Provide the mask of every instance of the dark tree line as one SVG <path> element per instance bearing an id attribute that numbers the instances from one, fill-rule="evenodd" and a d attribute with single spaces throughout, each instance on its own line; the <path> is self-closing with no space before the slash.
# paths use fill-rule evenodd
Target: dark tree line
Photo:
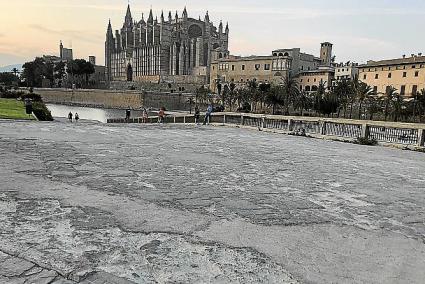
<path id="1" fill-rule="evenodd" d="M 89 62 L 83 59 L 79 59 L 73 60 L 67 63 L 62 61 L 56 62 L 55 63 L 49 62 L 42 58 L 38 57 L 33 61 L 31 61 L 24 64 L 21 79 L 26 87 L 43 87 L 43 80 L 47 80 L 49 83 L 49 87 L 55 86 L 55 82 L 60 88 L 68 74 L 68 76 L 72 83 L 77 82 L 82 82 L 88 87 L 89 76 L 95 72 L 94 66 Z"/>
<path id="2" fill-rule="evenodd" d="M 425 120 L 425 88 L 410 97 L 403 96 L 393 87 L 388 88 L 386 93 L 376 93 L 372 87 L 356 78 L 352 80 L 343 80 L 335 82 L 330 88 L 326 87 L 326 82 L 321 81 L 314 92 L 301 91 L 296 80 L 292 78 L 287 78 L 280 84 L 269 84 L 250 81 L 238 89 L 234 83 L 226 84 L 217 83 L 217 93 L 221 104 L 225 105 L 228 111 L 235 111 L 292 115 L 299 115 L 337 117 L 353 119 L 372 119 L 399 121 L 421 122 Z"/>

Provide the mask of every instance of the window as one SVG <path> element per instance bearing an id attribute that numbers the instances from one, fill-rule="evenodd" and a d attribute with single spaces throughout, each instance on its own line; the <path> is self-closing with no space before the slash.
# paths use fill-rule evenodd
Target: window
<path id="1" fill-rule="evenodd" d="M 392 73 L 388 73 L 388 78 L 391 78 L 392 77 Z"/>
<path id="2" fill-rule="evenodd" d="M 236 70 L 235 69 L 235 65 L 232 65 L 232 71 Z"/>
<path id="3" fill-rule="evenodd" d="M 316 82 L 316 78 L 314 78 L 314 82 Z"/>
<path id="4" fill-rule="evenodd" d="M 300 83 L 304 82 L 303 81 L 303 79 L 300 79 Z"/>
<path id="5" fill-rule="evenodd" d="M 403 77 L 407 77 L 407 72 L 403 72 Z"/>
<path id="6" fill-rule="evenodd" d="M 301 66 L 301 70 L 304 70 L 304 66 Z"/>
<path id="7" fill-rule="evenodd" d="M 367 79 L 367 75 L 365 74 L 364 73 L 363 79 L 366 80 Z"/>
<path id="8" fill-rule="evenodd" d="M 418 77 L 419 75 L 419 71 L 416 71 L 415 73 L 415 77 Z"/>
<path id="9" fill-rule="evenodd" d="M 379 79 L 379 74 L 375 74 L 375 79 Z"/>
<path id="10" fill-rule="evenodd" d="M 387 86 L 386 89 L 386 94 L 389 94 L 391 90 L 392 86 Z"/>
<path id="11" fill-rule="evenodd" d="M 402 85 L 400 91 L 400 95 L 405 95 L 405 91 L 406 87 L 405 85 Z"/>
<path id="12" fill-rule="evenodd" d="M 374 93 L 377 93 L 378 87 L 376 86 L 373 87 Z"/>
<path id="13" fill-rule="evenodd" d="M 255 64 L 255 70 L 258 70 L 256 71 L 260 70 L 260 64 Z"/>
<path id="14" fill-rule="evenodd" d="M 213 70 L 215 70 L 215 66 L 213 66 Z"/>
<path id="15" fill-rule="evenodd" d="M 264 70 L 270 70 L 270 64 L 265 64 L 264 66 Z"/>
<path id="16" fill-rule="evenodd" d="M 245 69 L 245 65 L 242 65 L 241 68 L 243 72 Z"/>
<path id="17" fill-rule="evenodd" d="M 415 69 L 417 67 L 414 65 L 413 64 L 412 69 Z"/>
<path id="18" fill-rule="evenodd" d="M 418 87 L 417 85 L 413 85 L 412 88 L 412 95 L 416 95 Z"/>

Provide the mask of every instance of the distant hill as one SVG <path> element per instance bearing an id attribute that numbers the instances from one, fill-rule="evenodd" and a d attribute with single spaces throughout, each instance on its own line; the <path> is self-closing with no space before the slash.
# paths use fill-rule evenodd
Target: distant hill
<path id="1" fill-rule="evenodd" d="M 0 72 L 11 72 L 13 68 L 17 68 L 19 71 L 20 73 L 22 70 L 22 64 L 16 64 L 12 65 L 9 65 L 1 67 L 0 68 Z"/>

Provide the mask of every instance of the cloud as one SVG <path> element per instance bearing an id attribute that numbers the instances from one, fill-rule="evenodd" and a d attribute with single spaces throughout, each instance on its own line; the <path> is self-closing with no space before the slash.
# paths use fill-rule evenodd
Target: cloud
<path id="1" fill-rule="evenodd" d="M 44 27 L 40 25 L 34 24 L 32 24 L 28 26 L 30 27 L 30 28 L 47 34 L 63 36 L 69 38 L 83 41 L 95 44 L 99 44 L 99 41 L 103 39 L 98 33 L 91 33 L 86 31 L 74 30 L 56 30 Z"/>

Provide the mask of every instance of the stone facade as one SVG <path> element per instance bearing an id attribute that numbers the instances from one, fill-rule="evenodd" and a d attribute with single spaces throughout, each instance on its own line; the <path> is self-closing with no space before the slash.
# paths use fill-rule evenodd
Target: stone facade
<path id="1" fill-rule="evenodd" d="M 210 81 L 210 87 L 212 91 L 216 91 L 217 82 L 224 84 L 232 82 L 239 86 L 243 86 L 249 81 L 256 81 L 259 83 L 264 83 L 279 84 L 283 83 L 286 77 L 298 78 L 304 76 L 310 76 L 313 74 L 320 76 L 319 81 L 325 76 L 327 82 L 332 82 L 327 76 L 332 74 L 333 70 L 331 66 L 332 48 L 332 44 L 328 43 L 321 43 L 321 57 L 317 57 L 313 55 L 301 52 L 300 48 L 284 49 L 273 50 L 271 56 L 261 56 L 239 57 L 229 56 L 229 58 L 221 58 L 211 64 Z M 323 77 L 321 74 L 326 70 L 327 74 Z M 320 68 L 320 72 L 314 73 L 314 71 L 319 71 Z"/>
<path id="2" fill-rule="evenodd" d="M 299 74 L 296 79 L 301 92 L 302 91 L 309 92 L 313 92 L 317 91 L 320 84 L 322 83 L 326 89 L 326 90 L 330 90 L 333 84 L 335 72 L 333 68 L 327 67 L 322 67 L 318 69 L 310 71 L 305 71 Z"/>
<path id="3" fill-rule="evenodd" d="M 336 81 L 345 80 L 353 80 L 358 76 L 359 72 L 358 65 L 357 63 L 348 62 L 346 63 L 340 63 L 335 65 L 335 79 Z"/>
<path id="4" fill-rule="evenodd" d="M 114 35 L 110 21 L 109 23 L 106 36 L 105 48 L 107 75 L 108 81 L 132 81 L 156 83 L 167 81 L 172 82 L 182 80 L 182 76 L 202 77 L 204 85 L 209 77 L 209 67 L 211 62 L 219 58 L 228 58 L 228 49 L 229 29 L 228 24 L 224 30 L 222 22 L 217 29 L 209 19 L 208 11 L 206 14 L 204 20 L 189 18 L 185 7 L 181 17 L 176 13 L 174 19 L 170 12 L 166 20 L 162 12 L 159 20 L 153 18 L 152 9 L 146 22 L 143 18 L 138 22 L 134 21 L 128 5 L 124 23 L 121 30 L 116 30 Z"/>
<path id="5" fill-rule="evenodd" d="M 402 95 L 411 96 L 412 94 L 425 88 L 425 56 L 419 55 L 413 55 L 410 57 L 405 57 L 397 59 L 378 61 L 369 61 L 367 64 L 359 66 L 359 79 L 364 82 L 373 87 L 376 92 L 384 95 L 390 87 L 396 88 L 398 93 Z"/>

